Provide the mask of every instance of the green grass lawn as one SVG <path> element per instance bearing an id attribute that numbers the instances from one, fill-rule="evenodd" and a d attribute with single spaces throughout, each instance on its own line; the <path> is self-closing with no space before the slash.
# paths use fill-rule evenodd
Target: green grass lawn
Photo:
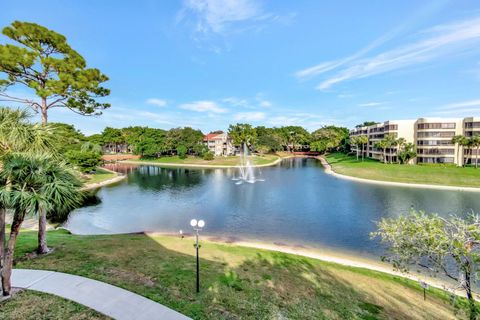
<path id="1" fill-rule="evenodd" d="M 86 178 L 85 183 L 90 184 L 102 182 L 113 178 L 117 176 L 117 174 L 100 168 L 97 168 L 96 172 L 93 174 L 88 175 L 87 180 Z"/>
<path id="2" fill-rule="evenodd" d="M 239 156 L 216 157 L 212 160 L 208 161 L 198 157 L 192 157 L 190 156 L 185 159 L 181 159 L 177 156 L 167 156 L 155 159 L 140 159 L 141 162 L 161 164 L 163 163 L 168 164 L 178 164 L 179 166 L 184 164 L 193 165 L 200 165 L 223 166 L 237 166 L 239 163 Z M 251 158 L 254 165 L 263 165 L 271 163 L 277 160 L 280 156 L 274 155 L 267 154 L 269 155 L 255 156 Z"/>
<path id="3" fill-rule="evenodd" d="M 381 162 L 369 159 L 361 160 L 357 161 L 355 156 L 351 156 L 340 153 L 334 153 L 324 156 L 331 165 L 333 170 L 337 173 L 355 177 L 376 180 L 410 183 L 441 185 L 468 187 L 480 187 L 480 170 L 473 167 L 457 167 L 453 165 L 413 165 L 385 164 Z"/>
<path id="4" fill-rule="evenodd" d="M 170 307 L 195 319 L 444 319 L 455 319 L 454 309 L 443 290 L 429 289 L 427 300 L 423 301 L 423 293 L 416 282 L 378 272 L 335 264 L 293 255 L 232 245 L 202 241 L 201 254 L 201 294 L 195 294 L 195 264 L 193 239 L 163 236 L 151 236 L 142 234 L 97 236 L 76 236 L 60 230 L 48 232 L 49 245 L 56 249 L 52 254 L 29 260 L 24 256 L 36 248 L 36 231 L 22 231 L 19 238 L 16 268 L 46 269 L 85 276 L 125 288 Z M 26 304 L 16 309 L 19 313 L 30 306 Z M 458 299 L 459 303 L 464 304 L 464 299 Z"/>
<path id="5" fill-rule="evenodd" d="M 74 320 L 105 320 L 110 318 L 77 303 L 49 294 L 33 291 L 21 291 L 8 300 L 0 303 L 0 319 L 19 320 L 40 320 L 38 319 L 61 320 L 65 319 Z"/>

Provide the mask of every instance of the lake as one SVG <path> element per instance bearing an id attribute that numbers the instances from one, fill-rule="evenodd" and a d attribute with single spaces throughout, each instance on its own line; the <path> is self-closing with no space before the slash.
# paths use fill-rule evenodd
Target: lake
<path id="1" fill-rule="evenodd" d="M 211 236 L 230 237 L 234 239 L 263 241 L 281 244 L 305 246 L 343 251 L 367 257 L 379 255 L 383 250 L 376 241 L 370 240 L 369 233 L 375 229 L 375 222 L 384 217 L 391 217 L 406 213 L 412 208 L 447 215 L 451 213 L 461 214 L 473 210 L 478 212 L 480 207 L 479 193 L 387 186 L 360 183 L 342 179 L 326 174 L 318 160 L 306 158 L 292 158 L 284 160 L 276 166 L 256 169 L 256 174 L 265 181 L 237 185 L 232 179 L 237 175 L 237 169 L 198 169 L 162 168 L 155 166 L 145 166 L 117 165 L 116 169 L 127 174 L 128 178 L 118 184 L 101 188 L 97 193 L 102 203 L 78 209 L 71 213 L 65 226 L 75 234 L 106 234 L 139 232 L 143 231 L 177 233 L 180 229 L 190 233 L 189 221 L 194 217 L 206 220 L 206 226 L 202 233 Z"/>

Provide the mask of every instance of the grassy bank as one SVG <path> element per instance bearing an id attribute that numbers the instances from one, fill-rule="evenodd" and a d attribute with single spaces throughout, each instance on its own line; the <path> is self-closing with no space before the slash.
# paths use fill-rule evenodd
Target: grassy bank
<path id="1" fill-rule="evenodd" d="M 355 156 L 351 156 L 340 153 L 334 153 L 325 156 L 335 172 L 341 174 L 361 178 L 375 180 L 409 183 L 453 186 L 466 187 L 480 187 L 480 168 L 476 169 L 472 167 L 458 167 L 451 165 L 413 165 L 385 164 L 381 162 L 369 159 L 365 159 L 362 163 L 361 159 L 357 161 Z"/>
<path id="2" fill-rule="evenodd" d="M 70 235 L 65 231 L 53 231 L 48 233 L 49 245 L 55 247 L 55 251 L 49 255 L 31 260 L 22 257 L 36 248 L 36 232 L 22 231 L 19 240 L 16 267 L 54 270 L 88 277 L 119 286 L 166 305 L 195 319 L 275 319 L 279 318 L 298 319 L 454 319 L 455 315 L 446 295 L 441 290 L 430 289 L 426 302 L 418 283 L 406 279 L 364 269 L 343 266 L 303 257 L 270 251 L 202 241 L 201 254 L 201 294 L 195 294 L 195 265 L 193 239 L 176 237 L 143 235 L 81 236 Z"/>
<path id="3" fill-rule="evenodd" d="M 149 163 L 161 164 L 186 165 L 191 165 L 214 166 L 237 166 L 239 163 L 239 156 L 216 157 L 212 160 L 204 160 L 198 157 L 190 157 L 190 156 L 185 159 L 181 159 L 177 156 L 169 156 L 167 157 L 162 157 L 154 159 L 145 159 L 135 160 L 140 162 Z M 270 164 L 274 162 L 279 159 L 278 155 L 270 155 L 255 156 L 251 158 L 254 165 L 265 165 Z"/>
<path id="4" fill-rule="evenodd" d="M 16 294 L 8 300 L 0 303 L 0 319 L 19 320 L 32 320 L 47 319 L 51 320 L 55 319 L 86 320 L 105 320 L 110 318 L 88 308 L 76 303 L 56 296 L 34 291 L 23 291 Z"/>
<path id="5" fill-rule="evenodd" d="M 97 168 L 96 172 L 93 174 L 89 174 L 85 180 L 85 184 L 90 184 L 99 183 L 113 178 L 117 176 L 117 174 L 113 172 L 99 168 Z"/>

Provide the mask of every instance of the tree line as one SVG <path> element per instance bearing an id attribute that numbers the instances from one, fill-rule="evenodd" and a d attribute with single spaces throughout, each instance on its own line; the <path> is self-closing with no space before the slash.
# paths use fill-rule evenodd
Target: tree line
<path id="1" fill-rule="evenodd" d="M 115 128 L 107 127 L 99 134 L 80 137 L 81 133 L 70 126 L 64 135 L 70 136 L 75 140 L 101 146 L 105 152 L 130 152 L 146 158 L 164 155 L 193 155 L 202 156 L 209 151 L 203 143 L 204 134 L 200 130 L 196 130 L 189 127 L 175 128 L 168 130 L 138 126 L 122 128 Z M 252 125 L 239 123 L 234 125 L 230 125 L 227 132 L 234 145 L 241 147 L 245 144 L 253 152 L 257 152 L 262 154 L 280 151 L 297 151 L 308 150 L 322 153 L 333 150 L 342 150 L 348 147 L 348 129 L 334 126 L 326 126 L 310 133 L 304 128 L 300 126 L 289 126 L 269 128 L 264 126 L 253 127 Z M 225 133 L 222 131 L 215 131 L 209 133 Z"/>

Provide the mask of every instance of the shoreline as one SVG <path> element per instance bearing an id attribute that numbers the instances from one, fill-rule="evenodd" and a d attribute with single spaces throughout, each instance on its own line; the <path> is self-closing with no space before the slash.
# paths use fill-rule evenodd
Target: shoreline
<path id="1" fill-rule="evenodd" d="M 325 173 L 333 176 L 338 178 L 353 181 L 363 183 L 375 184 L 389 186 L 405 187 L 427 189 L 432 189 L 450 191 L 478 192 L 480 192 L 480 188 L 476 187 L 445 186 L 445 185 L 420 184 L 412 183 L 399 182 L 379 180 L 375 180 L 350 176 L 341 174 L 334 171 L 332 167 L 324 157 L 325 156 L 316 157 L 321 163 L 324 168 Z"/>
<path id="2" fill-rule="evenodd" d="M 127 178 L 127 175 L 122 175 L 116 172 L 114 172 L 118 175 L 110 179 L 95 183 L 87 184 L 85 184 L 83 188 L 80 189 L 83 191 L 87 191 L 95 189 L 112 184 L 119 182 Z M 103 168 L 101 169 L 106 170 L 108 169 Z M 111 171 L 112 170 L 107 170 L 109 171 Z"/>
<path id="3" fill-rule="evenodd" d="M 138 161 L 124 160 L 117 163 L 133 164 L 142 165 L 153 165 L 162 167 L 185 168 L 196 168 L 200 169 L 204 168 L 209 169 L 220 169 L 239 168 L 239 165 L 220 165 L 198 164 L 193 164 L 171 163 L 167 163 L 144 161 Z M 279 158 L 270 163 L 257 165 L 252 165 L 252 167 L 256 168 L 273 166 L 278 164 L 284 159 L 290 158 L 291 156 L 284 157 L 278 156 Z"/>
<path id="4" fill-rule="evenodd" d="M 333 263 L 348 267 L 361 268 L 407 279 L 418 282 L 422 281 L 428 283 L 428 285 L 446 291 L 447 282 L 425 275 L 416 272 L 406 273 L 395 271 L 391 265 L 378 261 L 364 257 L 355 256 L 351 254 L 334 252 L 331 249 L 311 248 L 300 245 L 278 244 L 252 240 L 236 239 L 232 239 L 227 237 L 215 236 L 204 236 L 203 239 L 208 242 L 221 245 L 245 247 L 255 249 L 272 251 L 294 255 L 318 260 L 329 263 Z M 150 236 L 180 237 L 178 235 L 164 232 L 144 232 L 145 235 Z M 452 289 L 448 291 L 463 297 L 463 293 L 460 289 L 454 290 Z M 193 237 L 193 234 L 184 234 L 185 238 Z"/>

